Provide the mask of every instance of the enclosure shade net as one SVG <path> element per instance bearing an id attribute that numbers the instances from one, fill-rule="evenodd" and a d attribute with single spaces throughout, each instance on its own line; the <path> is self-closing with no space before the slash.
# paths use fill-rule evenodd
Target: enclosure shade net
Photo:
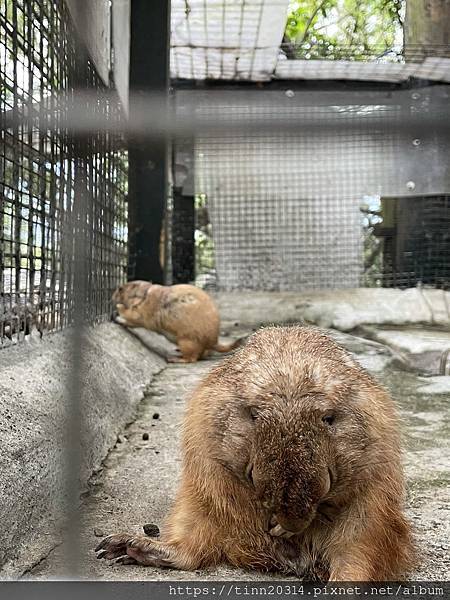
<path id="1" fill-rule="evenodd" d="M 223 129 L 197 136 L 195 144 L 195 192 L 206 200 L 214 245 L 217 288 L 225 290 L 261 290 L 294 291 L 333 288 L 353 288 L 361 285 L 408 287 L 422 283 L 442 287 L 450 286 L 449 198 L 450 176 L 447 167 L 448 131 L 441 128 L 450 115 L 446 88 L 437 86 L 419 90 L 326 92 L 289 91 L 212 91 L 190 98 L 197 118 L 219 123 L 225 120 L 230 123 L 230 132 Z"/>

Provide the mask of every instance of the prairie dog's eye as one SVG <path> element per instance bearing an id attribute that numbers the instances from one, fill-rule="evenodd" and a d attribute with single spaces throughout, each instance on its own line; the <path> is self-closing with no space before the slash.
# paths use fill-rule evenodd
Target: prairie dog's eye
<path id="1" fill-rule="evenodd" d="M 322 417 L 322 421 L 327 425 L 329 426 L 333 425 L 333 424 L 335 420 L 335 415 L 333 414 L 327 414 Z"/>
<path id="2" fill-rule="evenodd" d="M 256 420 L 258 416 L 259 412 L 257 408 L 255 407 L 250 407 L 249 411 L 251 416 L 252 420 Z"/>

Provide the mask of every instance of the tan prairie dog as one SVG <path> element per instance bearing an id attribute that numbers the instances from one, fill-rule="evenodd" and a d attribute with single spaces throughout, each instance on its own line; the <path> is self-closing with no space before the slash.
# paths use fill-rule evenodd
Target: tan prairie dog
<path id="1" fill-rule="evenodd" d="M 403 513 L 404 490 L 398 420 L 393 402 L 387 392 L 340 346 L 317 328 L 295 326 L 264 328 L 251 337 L 245 346 L 211 371 L 190 397 L 184 423 L 182 480 L 172 509 L 159 540 L 124 533 L 107 537 L 98 547 L 100 558 L 120 558 L 120 562 L 190 570 L 226 563 L 239 567 L 282 572 L 313 579 L 348 581 L 378 581 L 399 579 L 413 567 L 415 555 L 410 526 Z"/>
<path id="2" fill-rule="evenodd" d="M 218 310 L 213 300 L 206 292 L 192 285 L 184 284 L 169 286 L 164 286 L 137 280 L 125 284 L 116 289 L 112 298 L 119 315 L 115 320 L 128 327 L 143 327 L 149 330 L 164 334 L 170 339 L 175 341 L 182 356 L 169 358 L 169 362 L 194 362 L 207 356 L 211 351 L 228 352 L 240 345 L 240 339 L 228 344 L 222 344 L 218 342 L 220 322 Z"/>

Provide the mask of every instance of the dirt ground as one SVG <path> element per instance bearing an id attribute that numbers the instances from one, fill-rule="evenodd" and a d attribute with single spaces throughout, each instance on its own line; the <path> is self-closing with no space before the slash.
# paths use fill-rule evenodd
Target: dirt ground
<path id="1" fill-rule="evenodd" d="M 120 531 L 142 532 L 142 526 L 147 523 L 162 523 L 175 494 L 180 469 L 179 436 L 186 395 L 214 363 L 216 359 L 189 365 L 168 365 L 156 378 L 148 390 L 137 420 L 125 430 L 105 461 L 103 470 L 93 478 L 89 492 L 85 495 L 81 509 L 82 531 L 79 543 L 79 563 L 77 572 L 67 573 L 67 556 L 78 545 L 75 539 L 69 543 L 55 543 L 55 549 L 44 559 L 39 561 L 24 577 L 33 579 L 57 579 L 75 575 L 82 578 L 108 580 L 204 580 L 223 579 L 268 580 L 268 574 L 241 571 L 224 566 L 213 570 L 188 572 L 120 565 L 96 559 L 94 548 L 103 536 Z M 392 393 L 400 407 L 405 443 L 405 465 L 408 483 L 407 510 L 415 528 L 423 563 L 414 578 L 425 580 L 444 580 L 450 571 L 449 550 L 450 529 L 449 478 L 449 438 L 448 405 L 450 394 L 450 377 L 424 377 L 395 368 L 389 350 L 380 345 L 351 335 L 332 332 Z M 233 331 L 239 335 L 245 331 Z"/>

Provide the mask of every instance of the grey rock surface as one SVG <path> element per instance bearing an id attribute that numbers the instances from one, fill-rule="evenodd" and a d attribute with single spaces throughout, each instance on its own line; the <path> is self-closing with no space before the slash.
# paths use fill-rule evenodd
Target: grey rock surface
<path id="1" fill-rule="evenodd" d="M 0 537 L 0 565 L 4 565 L 3 574 L 15 575 L 30 563 L 30 556 L 37 557 L 54 545 L 57 527 L 65 502 L 65 469 L 67 457 L 65 448 L 69 431 L 66 417 L 68 409 L 66 388 L 73 359 L 70 331 L 46 336 L 43 341 L 31 340 L 1 352 L 0 381 Z M 82 429 L 82 485 L 86 484 L 88 477 L 98 468 L 124 426 L 134 418 L 136 409 L 153 374 L 159 372 L 165 363 L 162 359 L 148 351 L 139 341 L 117 325 L 108 322 L 88 330 L 82 349 L 84 366 L 80 401 L 83 414 Z"/>
<path id="2" fill-rule="evenodd" d="M 396 354 L 399 361 L 409 369 L 432 375 L 445 375 L 449 369 L 447 355 L 450 351 L 450 327 L 445 328 L 421 326 L 410 326 L 406 325 L 402 327 L 382 326 L 373 326 L 365 325 L 360 328 L 361 333 L 370 339 L 375 340 L 391 348 Z"/>

